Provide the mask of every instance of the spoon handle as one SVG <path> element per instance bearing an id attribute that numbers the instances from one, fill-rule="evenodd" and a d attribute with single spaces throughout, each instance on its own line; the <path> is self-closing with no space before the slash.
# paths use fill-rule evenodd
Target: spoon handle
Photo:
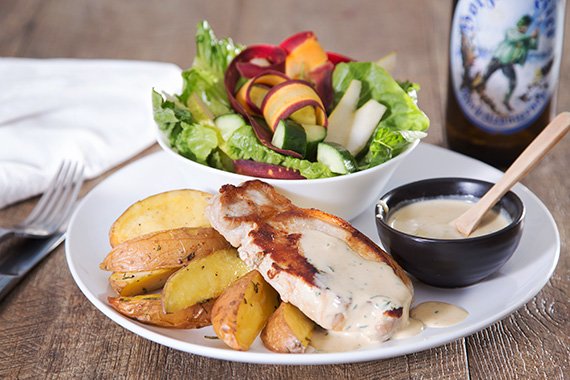
<path id="1" fill-rule="evenodd" d="M 484 214 L 496 204 L 499 199 L 511 189 L 511 187 L 529 173 L 541 160 L 564 136 L 568 132 L 570 125 L 570 112 L 563 112 L 556 116 L 547 126 L 531 143 L 521 154 L 508 169 L 497 183 L 472 207 L 452 222 L 460 233 L 467 237 L 477 227 Z"/>

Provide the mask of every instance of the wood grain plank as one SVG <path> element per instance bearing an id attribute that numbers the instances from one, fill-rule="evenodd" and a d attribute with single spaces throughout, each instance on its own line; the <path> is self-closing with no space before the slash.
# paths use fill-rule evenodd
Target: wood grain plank
<path id="1" fill-rule="evenodd" d="M 219 3 L 210 2 L 175 0 L 160 2 L 130 0 L 117 2 L 113 1 L 63 0 L 51 1 L 47 0 L 34 19 L 34 28 L 25 36 L 27 40 L 24 48 L 18 51 L 18 56 L 42 58 L 70 57 L 79 58 L 115 58 L 166 61 L 186 67 L 191 64 L 194 54 L 194 35 L 196 23 L 206 18 L 220 35 L 229 35 L 236 4 L 233 0 L 224 4 L 225 12 L 219 12 Z"/>
<path id="2" fill-rule="evenodd" d="M 40 0 L 5 0 L 0 3 L 0 23 L 1 27 L 0 40 L 0 50 L 2 56 L 17 56 L 27 40 L 29 42 L 30 36 L 35 28 L 38 14 L 40 13 L 45 3 Z"/>
<path id="3" fill-rule="evenodd" d="M 76 286 L 67 268 L 62 246 L 29 275 L 0 306 L 0 378 L 177 378 L 181 377 L 270 379 L 291 378 L 425 379 L 434 378 L 563 378 L 570 370 L 568 359 L 570 352 L 568 310 L 570 256 L 568 252 L 570 216 L 570 178 L 568 174 L 570 141 L 567 137 L 524 182 L 549 208 L 558 224 L 563 244 L 560 262 L 552 280 L 538 296 L 514 314 L 477 334 L 437 348 L 393 359 L 354 364 L 325 366 L 262 366 L 209 359 L 176 351 L 141 338 L 123 329 L 105 317 L 89 303 Z M 220 36 L 230 35 L 240 43 L 277 43 L 290 34 L 305 29 L 313 29 L 328 49 L 345 53 L 359 59 L 374 59 L 395 49 L 399 55 L 398 77 L 421 82 L 420 102 L 433 123 L 427 142 L 443 145 L 442 128 L 446 94 L 447 52 L 450 4 L 440 0 L 402 2 L 393 0 L 381 1 L 364 0 L 359 2 L 294 0 L 289 2 L 252 0 L 234 1 L 198 1 L 170 0 L 161 2 L 64 0 L 1 0 L 0 5 L 0 56 L 150 59 L 173 62 L 185 67 L 191 63 L 194 52 L 193 34 L 196 22 L 206 17 Z M 558 109 L 570 109 L 570 40 L 567 36 L 560 82 Z M 35 199 L 0 210 L 0 225 L 18 220 L 32 209 Z M 119 168 L 84 185 L 83 194 Z M 158 150 L 156 145 L 132 160 Z M 569 26 L 570 17 L 567 9 L 566 21 Z"/>

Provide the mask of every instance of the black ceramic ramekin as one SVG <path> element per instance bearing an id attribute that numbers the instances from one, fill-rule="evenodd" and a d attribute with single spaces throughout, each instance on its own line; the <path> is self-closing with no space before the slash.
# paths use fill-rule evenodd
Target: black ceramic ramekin
<path id="1" fill-rule="evenodd" d="M 487 235 L 463 239 L 449 240 L 418 237 L 396 230 L 387 224 L 390 213 L 405 205 L 418 200 L 451 196 L 469 196 L 481 198 L 494 184 L 479 180 L 463 178 L 436 178 L 412 183 L 396 188 L 382 196 L 376 207 L 376 222 L 378 233 L 384 247 L 405 270 L 422 282 L 439 287 L 460 287 L 473 284 L 485 278 L 503 266 L 515 251 L 521 238 L 525 211 L 523 203 L 517 195 L 511 191 L 501 198 L 494 209 L 505 211 L 512 221 L 505 228 Z"/>

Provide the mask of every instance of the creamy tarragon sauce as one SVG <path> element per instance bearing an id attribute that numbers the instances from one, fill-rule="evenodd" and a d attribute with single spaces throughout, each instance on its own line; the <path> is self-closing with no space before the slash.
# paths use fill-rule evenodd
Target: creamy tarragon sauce
<path id="1" fill-rule="evenodd" d="M 410 316 L 408 320 L 408 324 L 397 330 L 391 338 L 396 340 L 409 338 L 417 335 L 423 331 L 427 327 L 441 328 L 454 326 L 466 319 L 469 314 L 466 310 L 458 306 L 444 302 L 432 301 L 428 301 L 417 305 L 410 310 Z"/>
<path id="2" fill-rule="evenodd" d="M 391 339 L 399 340 L 409 338 L 417 335 L 421 333 L 425 328 L 425 324 L 420 320 L 409 317 L 407 324 L 404 325 L 392 335 Z"/>
<path id="3" fill-rule="evenodd" d="M 458 306 L 444 302 L 432 301 L 428 301 L 415 306 L 410 313 L 411 318 L 421 321 L 426 327 L 437 327 L 435 328 L 449 327 L 457 324 L 463 321 L 468 316 L 468 312 L 464 309 Z"/>
<path id="4" fill-rule="evenodd" d="M 469 199 L 451 198 L 439 198 L 435 199 L 419 200 L 403 206 L 390 214 L 387 221 L 388 225 L 395 229 L 408 234 L 421 237 L 443 239 L 461 239 L 465 238 L 456 228 L 451 222 L 473 206 L 473 202 Z M 499 213 L 494 210 L 489 210 L 484 216 L 480 224 L 470 235 L 470 237 L 482 236 L 499 230 L 507 226 L 510 222 L 505 213 Z"/>
<path id="5" fill-rule="evenodd" d="M 404 308 L 400 327 L 391 337 L 391 339 L 404 339 L 417 335 L 427 327 L 445 327 L 452 326 L 464 320 L 468 315 L 467 311 L 457 306 L 448 303 L 431 301 L 422 303 L 410 310 L 412 293 L 387 263 L 367 260 L 356 253 L 342 240 L 319 231 L 310 230 L 304 232 L 300 242 L 300 247 L 305 257 L 319 272 L 315 277 L 321 287 L 339 296 L 338 301 L 327 310 L 331 315 L 321 316 L 321 320 L 331 320 L 340 312 L 345 318 L 342 329 L 335 331 L 329 329 L 317 328 L 311 338 L 311 346 L 322 352 L 337 352 L 353 350 L 377 344 L 389 337 L 391 332 L 378 331 L 376 322 L 385 320 L 384 311 L 399 307 Z"/>
<path id="6" fill-rule="evenodd" d="M 410 316 L 391 337 L 392 340 L 400 340 L 410 338 L 420 334 L 426 327 L 441 328 L 454 326 L 467 318 L 469 314 L 466 310 L 458 306 L 444 302 L 432 301 L 428 301 L 417 305 L 410 310 Z M 322 329 L 317 329 L 313 334 L 311 340 L 311 344 L 320 351 L 327 352 L 338 352 L 355 350 L 364 347 L 379 343 L 378 341 L 374 341 L 365 336 L 358 335 L 342 332 L 330 331 Z"/>
<path id="7" fill-rule="evenodd" d="M 344 317 L 340 328 L 335 327 L 336 332 L 330 330 L 322 334 L 315 334 L 312 339 L 312 345 L 322 351 L 339 351 L 339 348 L 352 349 L 386 340 L 391 330 L 384 331 L 382 325 L 388 318 L 383 313 L 388 310 L 403 308 L 402 324 L 407 318 L 412 297 L 412 292 L 396 274 L 392 268 L 384 262 L 374 261 L 365 259 L 355 252 L 342 240 L 320 231 L 310 230 L 303 232 L 300 242 L 300 247 L 306 259 L 319 271 L 315 276 L 315 280 L 324 291 L 337 296 L 336 301 L 326 311 L 330 315 L 321 315 L 319 320 L 332 321 L 340 314 Z"/>

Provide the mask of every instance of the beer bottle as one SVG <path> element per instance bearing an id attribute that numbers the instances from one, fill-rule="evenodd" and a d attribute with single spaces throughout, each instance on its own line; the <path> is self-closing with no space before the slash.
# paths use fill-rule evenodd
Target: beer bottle
<path id="1" fill-rule="evenodd" d="M 565 0 L 454 0 L 450 37 L 449 73 L 445 131 L 448 146 L 452 149 L 474 157 L 502 169 L 508 167 L 524 149 L 541 131 L 554 115 L 556 104 L 556 90 L 562 53 Z"/>

